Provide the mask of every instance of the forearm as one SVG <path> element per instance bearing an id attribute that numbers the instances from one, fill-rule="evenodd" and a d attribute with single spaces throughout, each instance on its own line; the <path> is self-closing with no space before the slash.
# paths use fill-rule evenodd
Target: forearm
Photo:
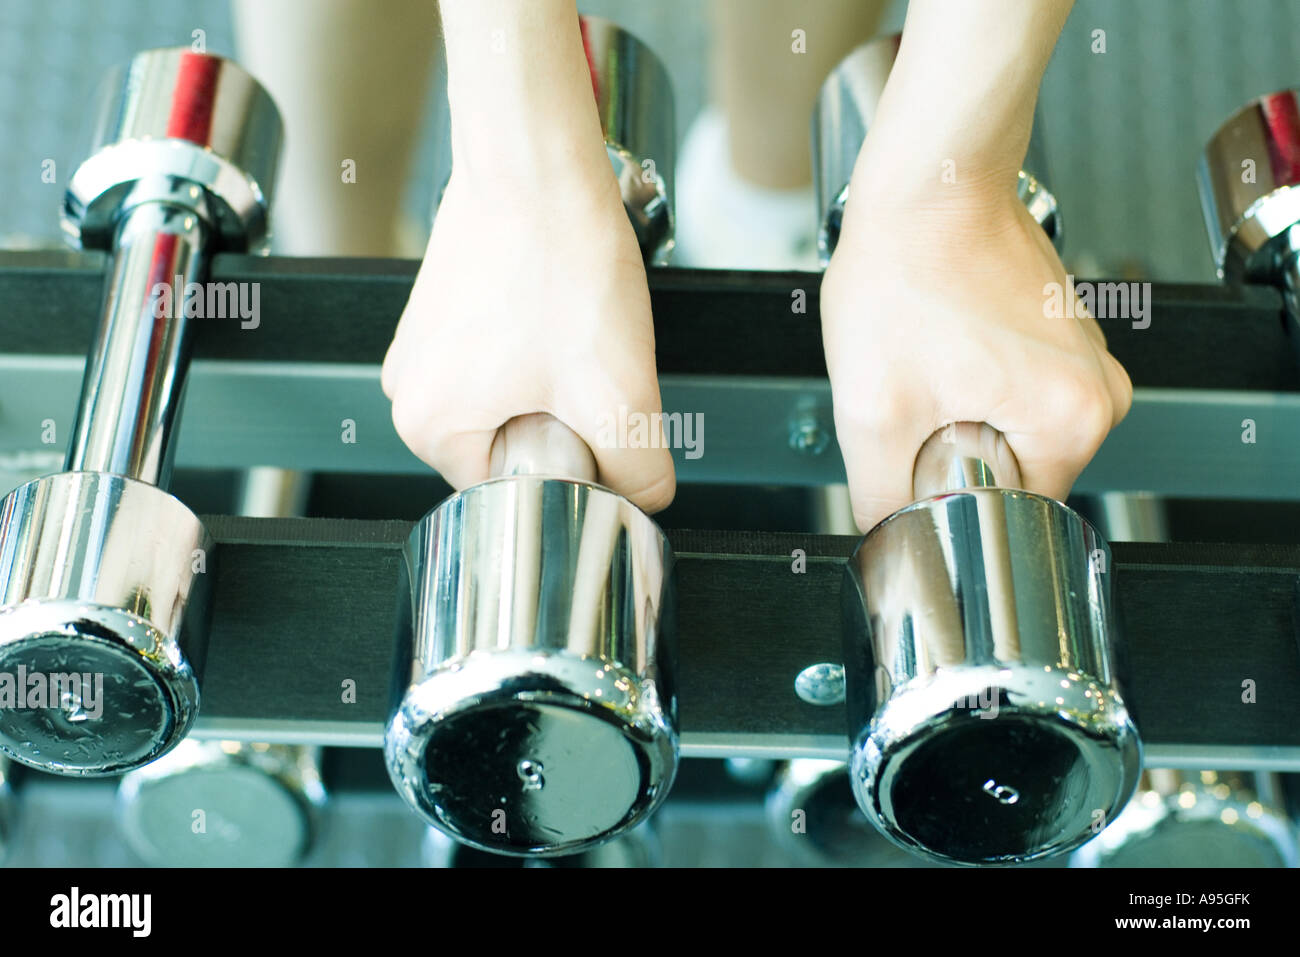
<path id="1" fill-rule="evenodd" d="M 448 66 L 448 96 L 451 114 L 453 163 L 457 174 L 478 181 L 521 186 L 524 193 L 566 183 L 614 181 L 606 154 L 574 0 L 443 0 L 441 7 Z"/>
<path id="2" fill-rule="evenodd" d="M 910 0 L 901 47 L 853 178 L 866 188 L 906 197 L 914 191 L 931 191 L 937 184 L 971 190 L 1013 184 L 1028 144 L 1039 85 L 1057 39 L 1073 4 L 1073 0 L 964 0 Z"/>

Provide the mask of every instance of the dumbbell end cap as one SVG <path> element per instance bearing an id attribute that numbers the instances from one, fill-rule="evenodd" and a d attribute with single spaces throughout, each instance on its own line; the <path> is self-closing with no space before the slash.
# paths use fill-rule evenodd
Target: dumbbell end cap
<path id="1" fill-rule="evenodd" d="M 1051 669 L 972 669 L 946 671 L 939 680 L 895 693 L 854 743 L 851 765 L 854 788 L 861 809 L 883 834 L 897 844 L 940 863 L 966 865 L 1019 864 L 1051 857 L 1079 847 L 1119 814 L 1138 784 L 1143 755 L 1136 727 L 1118 695 L 1084 676 Z M 952 702 L 965 696 L 973 703 L 988 688 L 996 689 L 994 708 L 953 709 Z"/>
<path id="2" fill-rule="evenodd" d="M 577 853 L 615 838 L 650 815 L 667 795 L 676 772 L 678 742 L 652 684 L 605 660 L 556 652 L 477 652 L 439 669 L 409 689 L 388 728 L 385 744 L 386 763 L 396 789 L 426 821 L 466 845 L 502 854 L 535 857 Z"/>
<path id="3" fill-rule="evenodd" d="M 197 715 L 210 575 L 206 573 L 212 542 L 201 522 L 183 503 L 154 485 L 110 473 L 62 471 L 24 484 L 0 501 L 0 751 L 30 766 L 65 775 L 110 775 L 142 765 L 166 752 L 184 736 Z"/>
<path id="4" fill-rule="evenodd" d="M 1222 797 L 1207 789 L 1197 789 L 1167 796 L 1145 791 L 1102 833 L 1072 853 L 1070 867 L 1196 867 L 1292 868 L 1300 866 L 1300 856 L 1295 828 L 1282 813 L 1241 798 L 1237 793 Z"/>
<path id="5" fill-rule="evenodd" d="M 1290 248 L 1289 232 L 1300 220 L 1300 91 L 1283 90 L 1253 99 L 1228 118 L 1213 134 L 1198 161 L 1197 182 L 1213 258 L 1220 278 L 1236 281 L 1273 281 Z"/>
<path id="6" fill-rule="evenodd" d="M 149 866 L 180 867 L 290 867 L 299 865 L 311 851 L 321 829 L 326 794 L 314 760 L 301 747 L 255 744 L 189 738 L 162 758 L 123 776 L 117 795 L 117 816 L 124 839 L 135 854 Z M 191 828 L 194 808 L 205 809 L 205 828 L 197 833 Z"/>
<path id="7" fill-rule="evenodd" d="M 789 761 L 777 774 L 765 799 L 765 814 L 770 832 L 795 860 L 814 866 L 862 867 L 915 866 L 925 863 L 885 839 L 861 814 L 849 778 L 849 766 L 842 760 L 800 758 Z M 793 831 L 791 825 L 797 812 L 805 825 L 800 831 Z"/>
<path id="8" fill-rule="evenodd" d="M 23 764 L 50 773 L 73 776 L 108 776 L 139 767 L 166 753 L 186 736 L 198 713 L 199 689 L 195 674 L 184 657 L 158 653 L 169 645 L 148 621 L 122 609 L 73 601 L 31 601 L 0 609 L 0 675 L 12 682 L 6 693 L 15 699 L 0 710 L 0 752 Z"/>
<path id="9" fill-rule="evenodd" d="M 203 209 L 211 216 L 218 250 L 241 252 L 257 249 L 267 236 L 267 216 L 278 163 L 282 131 L 278 110 L 267 92 L 242 67 L 228 59 L 182 47 L 144 51 L 108 73 L 99 89 L 93 133 L 85 157 L 68 182 L 61 219 L 65 239 L 76 248 L 110 249 L 124 204 L 138 183 L 157 182 L 159 195 L 175 200 L 174 183 L 181 182 L 199 187 L 206 193 Z"/>

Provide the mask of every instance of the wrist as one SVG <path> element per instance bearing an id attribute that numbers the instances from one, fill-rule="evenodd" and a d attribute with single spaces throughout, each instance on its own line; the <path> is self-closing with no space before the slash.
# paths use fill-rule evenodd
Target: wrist
<path id="1" fill-rule="evenodd" d="M 883 138 L 879 143 L 888 160 L 879 163 L 872 157 L 860 157 L 849 186 L 841 241 L 867 229 L 875 233 L 882 229 L 911 233 L 915 227 L 939 242 L 951 236 L 996 228 L 1021 204 L 1016 191 L 1019 163 L 983 162 L 975 156 L 954 156 L 946 150 L 892 152 Z"/>
<path id="2" fill-rule="evenodd" d="M 896 73 L 885 92 L 874 121 L 855 164 L 850 193 L 871 195 L 875 203 L 916 205 L 981 204 L 1004 200 L 1015 193 L 1018 175 L 1025 158 L 1033 120 L 1033 98 L 1014 104 L 1002 103 L 995 122 L 990 104 L 976 93 L 931 108 L 942 96 L 928 79 L 917 83 L 910 75 Z"/>
<path id="3" fill-rule="evenodd" d="M 1025 217 L 1032 219 L 1014 191 L 1001 178 L 976 181 L 972 178 L 959 185 L 930 185 L 920 188 L 901 189 L 897 180 L 859 179 L 855 173 L 844 212 L 839 241 L 829 266 L 854 272 L 865 262 L 902 264 L 915 274 L 945 273 L 964 270 L 968 264 L 985 262 L 984 253 L 1026 230 Z"/>
<path id="4" fill-rule="evenodd" d="M 859 192 L 875 192 L 881 203 L 895 197 L 910 204 L 954 201 L 978 203 L 1005 199 L 1004 192 L 1013 191 L 1028 146 L 1040 80 L 1073 0 L 1043 0 L 1027 5 L 1020 0 L 971 0 L 959 5 L 940 0 L 911 0 L 901 44 L 854 173 L 854 183 Z"/>
<path id="5" fill-rule="evenodd" d="M 457 129 L 453 121 L 452 144 L 452 178 L 485 196 L 496 194 L 517 201 L 522 197 L 545 197 L 602 196 L 617 188 L 603 138 L 575 135 L 558 126 L 508 131 Z"/>
<path id="6" fill-rule="evenodd" d="M 456 0 L 443 4 L 443 23 L 446 45 L 453 163 L 465 177 L 540 189 L 569 183 L 592 184 L 610 173 L 574 0 Z"/>
<path id="7" fill-rule="evenodd" d="M 542 250 L 538 243 L 549 245 L 561 240 L 577 247 L 613 250 L 637 247 L 613 170 L 606 158 L 601 174 L 584 175 L 566 167 L 548 175 L 515 169 L 512 174 L 494 175 L 486 167 L 454 162 L 437 215 L 453 210 L 450 222 L 463 224 L 472 220 L 478 232 L 511 237 L 512 248 Z"/>

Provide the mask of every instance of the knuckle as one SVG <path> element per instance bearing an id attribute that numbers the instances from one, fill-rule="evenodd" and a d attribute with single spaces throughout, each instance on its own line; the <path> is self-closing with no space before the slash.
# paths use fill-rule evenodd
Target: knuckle
<path id="1" fill-rule="evenodd" d="M 1120 362 L 1112 359 L 1117 370 L 1118 386 L 1117 392 L 1113 397 L 1116 421 L 1126 416 L 1132 407 L 1134 392 L 1131 378 L 1126 370 Z"/>
<path id="2" fill-rule="evenodd" d="M 669 506 L 675 497 L 676 487 L 675 476 L 671 468 L 656 475 L 648 481 L 637 494 L 629 496 L 636 502 L 648 513 L 652 514 L 661 511 Z"/>
<path id="3" fill-rule="evenodd" d="M 1099 444 L 1109 430 L 1113 419 L 1113 402 L 1103 380 L 1097 372 L 1075 364 L 1068 364 L 1056 371 L 1049 381 L 1047 407 L 1050 415 L 1078 439 L 1088 443 Z"/>
<path id="4" fill-rule="evenodd" d="M 906 385 L 895 383 L 885 376 L 880 375 L 860 380 L 835 405 L 837 431 L 849 436 L 851 442 L 854 435 L 874 435 L 896 428 L 899 423 L 905 421 L 910 404 Z"/>
<path id="5" fill-rule="evenodd" d="M 426 404 L 420 395 L 409 390 L 400 390 L 395 392 L 392 401 L 392 423 L 399 438 L 414 450 L 418 446 L 424 444 L 430 419 Z"/>
<path id="6" fill-rule="evenodd" d="M 396 381 L 397 375 L 396 370 L 397 360 L 391 349 L 386 356 L 381 369 L 381 388 L 385 396 L 391 401 L 394 397 L 397 385 Z"/>

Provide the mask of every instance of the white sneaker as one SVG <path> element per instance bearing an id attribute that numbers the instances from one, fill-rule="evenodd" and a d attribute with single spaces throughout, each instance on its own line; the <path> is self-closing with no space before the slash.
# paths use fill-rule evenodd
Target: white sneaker
<path id="1" fill-rule="evenodd" d="M 815 242 L 819 217 L 812 185 L 786 190 L 764 188 L 744 181 L 731 167 L 726 118 L 718 108 L 706 108 L 697 116 L 684 138 L 676 169 L 676 246 L 671 261 L 672 265 L 699 268 L 775 271 L 791 270 L 820 271 Z"/>

